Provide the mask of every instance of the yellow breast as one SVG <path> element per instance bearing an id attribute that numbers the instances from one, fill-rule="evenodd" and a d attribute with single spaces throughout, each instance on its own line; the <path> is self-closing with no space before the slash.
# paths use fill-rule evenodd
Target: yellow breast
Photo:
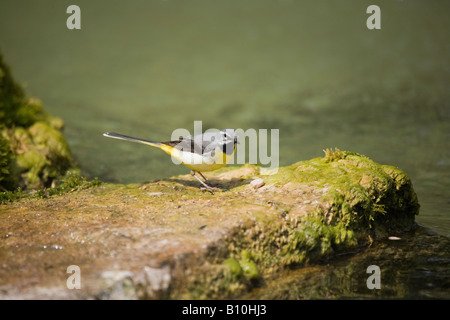
<path id="1" fill-rule="evenodd" d="M 180 150 L 176 148 L 166 145 L 162 145 L 161 149 L 183 164 L 187 167 L 193 170 L 202 172 L 207 171 L 211 171 L 216 170 L 226 165 L 230 161 L 233 156 L 237 146 L 234 146 L 234 150 L 232 154 L 229 155 L 223 152 L 221 148 L 217 148 L 214 156 L 207 156 Z"/>

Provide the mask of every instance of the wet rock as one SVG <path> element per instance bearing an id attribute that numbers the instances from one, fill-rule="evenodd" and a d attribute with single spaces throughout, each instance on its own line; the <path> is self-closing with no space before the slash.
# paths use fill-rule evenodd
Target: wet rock
<path id="1" fill-rule="evenodd" d="M 171 281 L 170 269 L 168 266 L 160 268 L 154 268 L 146 266 L 145 265 L 144 269 L 146 284 L 147 293 L 148 297 L 157 297 L 163 295 L 167 292 L 170 287 Z"/>
<path id="2" fill-rule="evenodd" d="M 135 287 L 133 280 L 134 275 L 130 271 L 118 270 L 113 271 L 106 271 L 102 272 L 101 276 L 105 281 L 104 285 L 105 289 L 100 296 L 100 298 L 105 299 L 119 300 L 130 299 L 136 299 L 137 297 Z"/>
<path id="3" fill-rule="evenodd" d="M 412 227 L 420 206 L 410 180 L 400 169 L 378 164 L 359 154 L 337 150 L 327 150 L 325 157 L 302 161 L 280 169 L 274 175 L 260 175 L 260 167 L 249 165 L 206 174 L 209 180 L 228 191 L 212 194 L 202 192 L 189 175 L 142 184 L 118 185 L 103 183 L 74 189 L 62 195 L 50 195 L 45 199 L 27 198 L 0 206 L 0 298 L 17 297 L 39 298 L 43 288 L 51 288 L 52 298 L 150 299 L 171 298 L 216 298 L 237 297 L 277 274 L 280 270 L 308 265 L 322 259 L 329 259 L 395 234 L 401 236 Z M 82 289 L 69 290 L 66 286 L 66 267 L 75 264 L 81 269 Z M 266 182 L 265 188 L 255 189 L 249 182 L 260 177 Z"/>

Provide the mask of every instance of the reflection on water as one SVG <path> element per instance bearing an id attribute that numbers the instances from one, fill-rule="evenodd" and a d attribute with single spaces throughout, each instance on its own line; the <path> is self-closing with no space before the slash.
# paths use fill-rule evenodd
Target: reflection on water
<path id="1" fill-rule="evenodd" d="M 363 298 L 378 299 L 392 298 L 403 299 L 450 299 L 450 238 L 437 235 L 420 227 L 413 235 L 402 237 L 398 240 L 388 240 L 365 249 L 355 255 L 338 258 L 331 263 L 302 268 L 282 273 L 280 277 L 269 281 L 259 288 L 240 298 L 245 299 L 347 299 Z M 380 271 L 380 289 L 369 289 L 367 285 L 367 279 L 375 273 L 367 273 L 367 268 L 372 265 L 378 266 Z M 412 246 L 415 250 L 411 251 Z"/>
<path id="2" fill-rule="evenodd" d="M 187 172 L 185 168 L 173 165 L 166 154 L 143 146 L 112 141 L 102 137 L 102 132 L 113 131 L 155 140 L 167 140 L 175 128 L 193 129 L 193 120 L 203 120 L 203 128 L 280 129 L 280 164 L 284 165 L 322 155 L 322 149 L 333 147 L 365 154 L 377 162 L 399 166 L 411 176 L 421 204 L 418 222 L 444 235 L 450 235 L 450 78 L 448 41 L 450 26 L 448 1 L 389 1 L 381 5 L 382 29 L 370 31 L 366 27 L 368 1 L 350 0 L 344 3 L 333 1 L 252 0 L 206 1 L 144 1 L 76 0 L 81 9 L 82 29 L 77 31 L 66 29 L 67 3 L 55 0 L 39 1 L 3 0 L 0 5 L 0 46 L 17 79 L 26 85 L 27 92 L 42 99 L 49 112 L 66 120 L 65 133 L 75 156 L 86 175 L 108 181 L 126 183 L 167 177 Z"/>

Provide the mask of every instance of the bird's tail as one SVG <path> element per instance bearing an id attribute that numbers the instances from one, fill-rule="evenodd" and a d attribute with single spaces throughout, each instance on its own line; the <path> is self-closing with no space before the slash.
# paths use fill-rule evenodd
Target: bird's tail
<path id="1" fill-rule="evenodd" d="M 143 139 L 132 137 L 116 133 L 109 132 L 102 134 L 106 137 L 123 140 L 128 141 L 145 144 L 148 145 L 159 148 L 163 147 L 161 143 Z"/>

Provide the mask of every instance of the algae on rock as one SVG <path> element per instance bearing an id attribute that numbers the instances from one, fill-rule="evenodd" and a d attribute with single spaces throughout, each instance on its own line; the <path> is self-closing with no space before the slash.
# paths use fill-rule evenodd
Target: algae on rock
<path id="1" fill-rule="evenodd" d="M 302 265 L 323 259 L 328 259 L 341 252 L 351 252 L 391 233 L 400 233 L 411 229 L 414 224 L 414 217 L 419 213 L 419 203 L 409 178 L 404 172 L 394 167 L 378 164 L 363 155 L 337 149 L 325 151 L 325 157 L 297 162 L 290 166 L 279 168 L 278 172 L 269 176 L 259 175 L 253 176 L 264 179 L 266 185 L 257 191 L 252 190 L 247 186 L 238 187 L 249 203 L 256 201 L 261 204 L 261 213 L 253 213 L 253 222 L 247 223 L 236 229 L 226 242 L 229 258 L 225 260 L 224 267 L 229 274 L 240 275 L 233 278 L 248 287 L 252 285 L 247 279 L 270 276 L 287 267 Z M 229 282 L 228 278 L 205 277 L 204 290 L 200 296 L 197 287 L 189 297 L 210 297 L 219 288 L 227 287 L 223 282 Z M 251 267 L 245 278 L 241 276 L 247 265 Z M 236 288 L 235 284 L 229 284 L 229 288 Z M 256 192 L 262 199 L 254 198 Z M 270 213 L 271 209 L 275 209 L 276 214 Z M 213 278 L 218 283 L 212 286 Z"/>
<path id="2" fill-rule="evenodd" d="M 27 97 L 23 90 L 14 80 L 0 53 L 0 178 L 0 191 L 13 190 L 19 187 L 23 189 L 35 189 L 51 186 L 55 179 L 63 176 L 67 170 L 74 167 L 69 146 L 61 132 L 63 125 L 62 120 L 52 116 L 44 110 L 42 104 L 39 100 Z"/>
<path id="3" fill-rule="evenodd" d="M 251 178 L 263 178 L 266 185 L 255 191 L 248 183 L 234 188 L 235 192 L 239 192 L 243 199 L 235 202 L 234 209 L 249 213 L 250 219 L 239 223 L 229 234 L 220 245 L 227 248 L 216 251 L 223 252 L 196 269 L 195 285 L 183 287 L 184 293 L 174 293 L 174 297 L 201 299 L 208 298 L 232 297 L 253 287 L 261 279 L 268 279 L 285 268 L 296 267 L 330 258 L 340 253 L 354 252 L 378 239 L 386 238 L 390 234 L 399 234 L 411 230 L 420 207 L 409 177 L 398 168 L 377 164 L 365 156 L 352 152 L 336 150 L 325 150 L 325 157 L 298 162 L 290 166 L 279 168 L 278 173 L 267 176 L 259 174 L 257 168 L 253 165 Z M 243 174 L 242 179 L 249 179 L 245 174 L 249 166 L 244 166 L 239 169 L 219 174 L 223 178 L 237 176 L 238 171 Z"/>

